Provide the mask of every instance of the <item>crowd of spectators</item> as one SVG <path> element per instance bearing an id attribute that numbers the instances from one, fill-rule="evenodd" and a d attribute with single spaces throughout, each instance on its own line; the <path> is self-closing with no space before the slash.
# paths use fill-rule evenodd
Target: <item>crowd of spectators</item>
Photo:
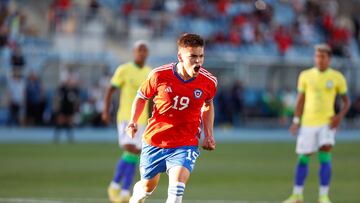
<path id="1" fill-rule="evenodd" d="M 257 125 L 261 124 L 263 127 L 267 123 L 271 126 L 285 126 L 289 125 L 293 117 L 296 104 L 297 93 L 295 89 L 289 88 L 280 89 L 276 91 L 269 89 L 256 89 L 243 86 L 241 81 L 236 81 L 229 86 L 219 88 L 215 100 L 215 110 L 216 114 L 215 121 L 216 125 L 221 126 L 236 126 L 234 127 Z M 351 101 L 351 107 L 346 116 L 351 125 L 358 126 L 360 123 L 360 94 L 351 92 L 349 94 Z M 337 98 L 335 106 L 335 110 L 337 111 L 341 102 L 339 98 Z"/>
<path id="2" fill-rule="evenodd" d="M 360 45 L 360 19 L 356 13 L 350 18 L 339 17 L 337 1 L 277 0 L 166 0 L 125 0 L 120 2 L 116 12 L 130 23 L 130 17 L 136 14 L 138 23 L 143 26 L 161 28 L 154 33 L 165 36 L 167 32 L 191 31 L 202 34 L 206 39 L 210 48 L 217 49 L 228 47 L 236 48 L 261 46 L 265 47 L 275 45 L 279 55 L 285 55 L 293 47 L 310 47 L 318 41 L 326 41 L 332 46 L 335 55 L 349 57 L 350 53 L 348 48 L 352 38 Z M 103 98 L 104 90 L 109 82 L 109 73 L 104 74 L 91 87 L 83 87 L 72 73 L 60 83 L 58 88 L 50 90 L 43 86 L 41 73 L 27 69 L 27 64 L 31 63 L 30 59 L 25 57 L 20 42 L 26 30 L 26 16 L 19 8 L 10 8 L 9 1 L 0 1 L 0 68 L 7 67 L 2 64 L 9 64 L 10 70 L 6 82 L 6 103 L 8 111 L 7 119 L 5 123 L 12 126 L 17 125 L 54 125 L 61 126 L 68 125 L 69 121 L 77 125 L 103 126 L 100 115 L 103 107 Z M 219 88 L 215 101 L 216 105 L 216 125 L 244 126 L 249 120 L 269 118 L 286 125 L 293 114 L 296 97 L 294 90 L 284 89 L 277 91 L 265 89 L 254 89 L 243 85 L 241 81 L 236 81 L 228 87 Z M 69 17 L 68 13 L 74 4 L 71 0 L 54 0 L 49 9 L 48 15 L 50 32 L 56 32 L 59 25 Z M 89 0 L 86 19 L 91 20 L 96 16 L 104 1 Z M 360 118 L 360 96 L 354 96 L 348 118 Z M 165 13 L 163 18 L 153 18 L 156 13 Z M 176 13 L 176 19 L 168 18 L 168 13 Z M 4 61 L 4 54 L 9 54 L 8 61 Z"/>
<path id="3" fill-rule="evenodd" d="M 167 33 L 182 32 L 187 31 L 198 33 L 205 37 L 210 45 L 216 50 L 243 48 L 253 49 L 255 48 L 268 50 L 271 54 L 273 46 L 279 55 L 285 55 L 293 47 L 299 50 L 305 50 L 303 48 L 312 48 L 312 45 L 319 42 L 326 42 L 331 45 L 334 50 L 334 55 L 344 57 L 353 57 L 350 46 L 351 38 L 360 41 L 359 32 L 359 17 L 355 11 L 353 17 L 351 14 L 343 15 L 339 15 L 339 6 L 336 0 L 321 1 L 299 0 L 186 0 L 182 1 L 176 0 L 139 0 L 131 1 L 125 0 L 120 3 L 118 11 L 124 18 L 128 19 L 131 15 L 135 13 L 139 24 L 153 30 L 153 33 L 163 36 Z M 175 13 L 175 18 L 168 17 Z"/>
<path id="4" fill-rule="evenodd" d="M 101 114 L 103 106 L 103 101 L 105 90 L 110 80 L 110 75 L 104 74 L 92 87 L 85 87 L 81 84 L 77 73 L 72 73 L 63 78 L 58 87 L 54 89 L 50 89 L 43 86 L 42 80 L 38 73 L 32 71 L 25 74 L 19 70 L 15 70 L 7 81 L 5 94 L 7 107 L 7 119 L 4 123 L 9 126 L 35 126 L 56 125 L 61 127 L 70 125 L 89 125 L 97 127 L 105 125 L 101 120 Z M 116 107 L 116 102 L 114 97 L 114 110 Z"/>

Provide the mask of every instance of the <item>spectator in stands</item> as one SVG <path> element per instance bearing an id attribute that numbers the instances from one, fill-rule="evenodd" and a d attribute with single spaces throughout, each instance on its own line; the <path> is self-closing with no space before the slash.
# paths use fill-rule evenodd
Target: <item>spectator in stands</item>
<path id="1" fill-rule="evenodd" d="M 66 20 L 68 16 L 68 14 L 72 6 L 72 1 L 70 0 L 54 0 L 50 5 L 48 11 L 47 17 L 48 17 L 49 28 L 48 29 L 51 34 L 55 32 L 64 20 Z"/>
<path id="2" fill-rule="evenodd" d="M 276 30 L 274 35 L 274 39 L 277 45 L 278 49 L 279 52 L 281 56 L 284 56 L 289 48 L 292 46 L 292 38 L 290 33 L 289 32 L 288 28 L 287 28 L 284 26 L 280 25 Z"/>
<path id="3" fill-rule="evenodd" d="M 199 16 L 201 12 L 200 6 L 197 0 L 185 0 L 182 5 L 179 12 L 181 16 L 190 17 L 192 17 Z"/>
<path id="4" fill-rule="evenodd" d="M 8 31 L 6 27 L 7 26 L 4 26 L 0 25 L 0 52 L 6 45 L 7 47 L 8 39 Z"/>
<path id="5" fill-rule="evenodd" d="M 345 57 L 350 55 L 350 54 L 347 49 L 350 39 L 350 31 L 343 25 L 337 25 L 332 28 L 330 35 L 330 40 L 329 38 L 330 43 L 328 43 L 332 46 L 333 52 L 334 55 L 337 56 Z"/>
<path id="6" fill-rule="evenodd" d="M 21 75 L 20 71 L 16 70 L 14 70 L 12 76 L 8 80 L 7 86 L 8 110 L 9 108 L 8 124 L 9 126 L 16 125 L 21 125 L 23 122 L 24 101 L 25 97 L 25 82 Z"/>
<path id="7" fill-rule="evenodd" d="M 28 76 L 26 83 L 26 124 L 29 125 L 42 125 L 43 123 L 43 115 L 45 102 L 43 89 L 41 81 L 38 75 L 33 71 L 32 70 Z"/>
<path id="8" fill-rule="evenodd" d="M 231 102 L 231 95 L 229 92 L 228 88 L 223 88 L 219 89 L 217 94 L 216 95 L 216 110 L 218 113 L 217 112 L 216 123 L 218 124 L 226 126 L 231 126 L 233 121 L 232 112 L 232 106 L 228 104 L 232 103 Z"/>
<path id="9" fill-rule="evenodd" d="M 304 17 L 300 17 L 298 21 L 298 25 L 297 29 L 299 33 L 299 37 L 298 41 L 300 45 L 311 45 L 314 43 L 315 43 L 316 36 L 315 35 L 315 28 L 314 24 L 311 20 L 311 19 Z"/>
<path id="10" fill-rule="evenodd" d="M 235 81 L 231 89 L 231 101 L 230 105 L 232 110 L 232 122 L 234 126 L 239 126 L 241 123 L 243 119 L 243 98 L 244 92 L 242 83 L 238 80 L 239 81 Z"/>
<path id="11" fill-rule="evenodd" d="M 62 17 L 66 17 L 67 13 L 70 9 L 72 5 L 72 1 L 70 0 L 54 0 L 51 6 L 56 10 L 57 14 L 58 15 Z"/>
<path id="12" fill-rule="evenodd" d="M 80 100 L 80 91 L 77 85 L 77 81 L 75 76 L 69 74 L 69 76 L 65 83 L 63 84 L 57 89 L 55 97 L 55 126 L 54 139 L 54 143 L 59 143 L 60 136 L 60 132 L 62 129 L 66 130 L 69 144 L 74 142 L 73 130 L 74 116 L 79 110 Z"/>
<path id="13" fill-rule="evenodd" d="M 107 87 L 108 89 L 108 81 L 110 81 L 112 76 L 108 69 L 105 66 L 103 74 L 96 85 L 91 89 L 90 96 L 93 101 L 94 108 L 95 114 L 92 120 L 92 125 L 95 126 L 104 126 L 105 124 L 102 120 L 101 115 L 103 111 L 104 103 L 104 98 L 103 100 Z"/>
<path id="14" fill-rule="evenodd" d="M 348 114 L 348 117 L 353 118 L 360 118 L 360 95 L 358 95 L 352 103 L 351 107 Z"/>
<path id="15" fill-rule="evenodd" d="M 9 39 L 11 43 L 17 43 L 22 35 L 24 28 L 26 19 L 24 14 L 20 9 L 16 8 L 6 17 L 6 19 L 5 23 L 9 30 Z"/>
<path id="16" fill-rule="evenodd" d="M 242 39 L 245 45 L 246 44 L 250 45 L 253 44 L 255 41 L 255 31 L 253 25 L 253 23 L 249 21 L 251 20 L 249 19 L 250 20 L 243 24 L 241 31 L 242 29 Z"/>
<path id="17" fill-rule="evenodd" d="M 6 66 L 8 60 L 6 60 L 5 49 L 8 43 L 8 34 L 7 29 L 4 25 L 3 27 L 0 23 L 0 69 L 4 67 L 2 66 Z"/>
<path id="18" fill-rule="evenodd" d="M 92 87 L 91 89 L 90 96 L 90 100 L 92 104 L 93 108 L 93 114 L 91 120 L 91 124 L 96 127 L 103 126 L 105 126 L 105 124 L 102 120 L 101 117 L 102 111 L 103 113 L 104 100 L 106 89 L 104 89 L 101 85 L 99 80 L 99 83 Z"/>
<path id="19" fill-rule="evenodd" d="M 86 17 L 87 21 L 92 21 L 90 20 L 96 19 L 97 16 L 101 7 L 101 4 L 96 0 L 89 0 L 88 2 L 87 15 Z"/>
<path id="20" fill-rule="evenodd" d="M 280 93 L 280 96 L 282 103 L 281 117 L 280 123 L 287 125 L 289 120 L 293 117 L 296 103 L 296 95 L 297 97 L 296 91 L 294 91 L 290 88 L 286 88 L 285 90 Z"/>
<path id="21" fill-rule="evenodd" d="M 360 6 L 357 6 L 357 9 L 353 9 L 352 18 L 354 30 L 354 40 L 355 38 L 359 51 L 360 49 L 360 15 L 358 13 L 358 8 L 360 8 Z"/>
<path id="22" fill-rule="evenodd" d="M 11 58 L 11 63 L 13 70 L 23 70 L 25 65 L 26 65 L 26 62 L 24 57 L 20 46 L 18 45 L 16 45 L 13 50 Z"/>

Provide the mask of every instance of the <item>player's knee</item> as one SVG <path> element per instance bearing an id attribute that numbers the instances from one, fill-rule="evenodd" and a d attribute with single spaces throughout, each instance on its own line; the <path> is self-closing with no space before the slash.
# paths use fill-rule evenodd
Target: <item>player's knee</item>
<path id="1" fill-rule="evenodd" d="M 133 194 L 129 202 L 131 202 L 129 203 L 138 202 L 147 198 L 151 195 L 154 190 L 149 190 L 149 189 L 141 180 L 134 185 Z"/>
<path id="2" fill-rule="evenodd" d="M 151 195 L 156 188 L 156 186 L 144 186 L 144 191 L 149 195 Z"/>
<path id="3" fill-rule="evenodd" d="M 320 163 L 326 163 L 331 162 L 331 153 L 327 151 L 319 151 L 318 155 L 318 159 Z"/>
<path id="4" fill-rule="evenodd" d="M 123 146 L 124 150 L 133 154 L 137 154 L 136 155 L 140 154 L 141 150 L 139 149 L 134 145 L 126 144 L 128 145 L 125 145 Z"/>
<path id="5" fill-rule="evenodd" d="M 322 152 L 320 151 L 326 152 L 330 152 L 332 148 L 332 146 L 330 145 L 324 145 L 320 147 L 319 151 Z"/>
<path id="6" fill-rule="evenodd" d="M 302 165 L 308 165 L 310 160 L 310 155 L 300 154 L 302 155 L 299 155 L 298 159 L 298 163 Z"/>
<path id="7" fill-rule="evenodd" d="M 152 192 L 156 189 L 157 185 L 157 181 L 142 181 L 142 186 L 144 191 L 150 195 L 152 194 Z"/>
<path id="8" fill-rule="evenodd" d="M 127 151 L 125 151 L 122 156 L 122 158 L 125 162 L 130 163 L 138 164 L 139 162 L 139 155 L 137 154 L 132 153 Z"/>
<path id="9" fill-rule="evenodd" d="M 179 182 L 175 182 L 171 184 L 170 184 L 168 188 L 168 195 L 171 196 L 177 196 L 175 197 L 183 196 L 185 189 L 185 183 Z"/>

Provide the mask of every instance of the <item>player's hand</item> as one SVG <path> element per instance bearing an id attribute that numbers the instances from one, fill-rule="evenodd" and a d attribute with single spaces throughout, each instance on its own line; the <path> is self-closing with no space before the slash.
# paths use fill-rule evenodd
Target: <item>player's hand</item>
<path id="1" fill-rule="evenodd" d="M 334 116 L 331 118 L 330 126 L 330 129 L 334 129 L 338 128 L 342 120 L 342 117 L 338 115 Z"/>
<path id="2" fill-rule="evenodd" d="M 203 149 L 211 151 L 211 150 L 215 150 L 216 146 L 216 144 L 215 140 L 213 136 L 206 136 L 203 141 L 202 146 Z"/>
<path id="3" fill-rule="evenodd" d="M 102 111 L 101 117 L 103 122 L 108 125 L 111 121 L 111 117 L 109 113 L 104 111 L 103 113 Z"/>
<path id="4" fill-rule="evenodd" d="M 298 132 L 299 126 L 299 124 L 293 123 L 292 123 L 289 129 L 290 133 L 294 136 L 296 136 Z"/>
<path id="5" fill-rule="evenodd" d="M 127 131 L 126 129 L 128 135 L 132 138 L 134 138 L 136 133 L 138 129 L 138 127 L 136 123 L 130 122 L 127 127 Z"/>

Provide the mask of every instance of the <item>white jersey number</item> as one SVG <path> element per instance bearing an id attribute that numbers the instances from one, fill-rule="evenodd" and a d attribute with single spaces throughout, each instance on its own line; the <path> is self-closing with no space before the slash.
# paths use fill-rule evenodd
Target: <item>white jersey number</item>
<path id="1" fill-rule="evenodd" d="M 179 96 L 176 96 L 172 99 L 174 100 L 174 104 L 172 108 L 179 110 L 183 110 L 188 107 L 190 100 L 188 97 L 181 97 L 179 101 Z"/>
<path id="2" fill-rule="evenodd" d="M 199 155 L 196 151 L 193 151 L 190 149 L 187 150 L 188 155 L 187 155 L 186 159 L 192 162 L 193 163 L 195 163 L 196 160 Z"/>

